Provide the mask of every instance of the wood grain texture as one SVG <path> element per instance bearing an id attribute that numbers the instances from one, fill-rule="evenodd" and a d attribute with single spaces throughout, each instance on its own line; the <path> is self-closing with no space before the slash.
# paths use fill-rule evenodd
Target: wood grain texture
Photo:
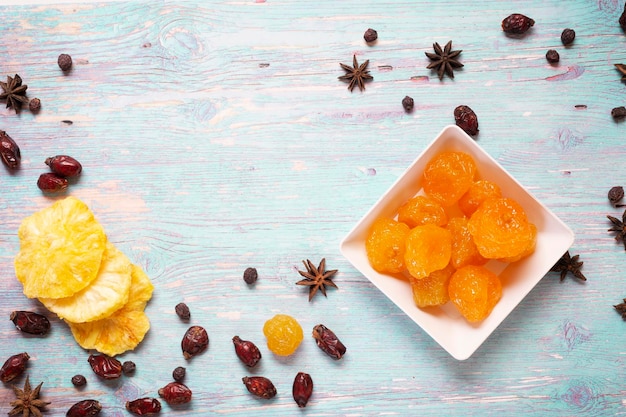
<path id="1" fill-rule="evenodd" d="M 124 401 L 152 395 L 170 380 L 174 366 L 186 366 L 194 398 L 189 408 L 164 407 L 164 414 L 186 416 L 314 415 L 319 416 L 406 415 L 585 416 L 626 415 L 624 404 L 626 372 L 625 324 L 611 306 L 626 298 L 624 249 L 608 232 L 607 214 L 622 215 L 605 198 L 610 186 L 626 184 L 623 168 L 626 124 L 612 121 L 610 109 L 626 104 L 625 87 L 612 64 L 626 62 L 626 37 L 616 22 L 624 6 L 623 0 L 435 1 L 284 0 L 212 2 L 196 0 L 1 6 L 0 77 L 18 73 L 43 105 L 39 115 L 0 108 L 0 125 L 21 145 L 22 168 L 13 174 L 0 167 L 0 318 L 0 359 L 26 350 L 32 357 L 28 370 L 31 381 L 43 381 L 50 416 L 62 416 L 73 403 L 89 396 L 104 403 L 103 416 L 125 416 Z M 572 252 L 580 254 L 588 281 L 584 284 L 549 273 L 470 360 L 456 362 L 362 276 L 339 254 L 339 241 L 443 127 L 454 122 L 451 111 L 461 103 L 474 108 L 480 120 L 479 144 L 577 233 Z M 137 362 L 136 376 L 105 383 L 90 373 L 86 352 L 75 343 L 65 324 L 52 316 L 53 331 L 45 338 L 21 336 L 7 318 L 14 309 L 44 310 L 40 304 L 24 297 L 13 272 L 13 259 L 19 248 L 17 230 L 23 218 L 55 200 L 40 193 L 35 184 L 47 157 L 60 153 L 71 154 L 83 163 L 84 173 L 68 192 L 88 203 L 115 244 L 146 270 L 157 288 L 147 310 L 153 326 L 140 348 L 120 358 Z M 296 354 L 288 358 L 275 357 L 265 348 L 262 326 L 275 313 L 291 314 L 301 322 L 306 338 Z M 306 289 L 295 285 L 303 258 L 318 262 L 323 256 L 337 274 L 338 289 L 307 304 Z M 208 352 L 186 363 L 178 345 L 187 326 L 174 315 L 174 306 L 183 300 L 192 308 L 192 323 L 206 326 L 212 340 Z M 440 81 L 426 67 L 431 45 L 452 40 L 465 66 L 453 80 Z M 360 61 L 368 59 L 374 80 L 364 92 L 350 92 L 336 78 L 343 74 L 338 63 L 350 63 L 354 53 Z M 334 330 L 349 349 L 342 361 L 333 361 L 317 349 L 309 331 L 320 322 Z M 230 339 L 235 335 L 257 342 L 265 358 L 252 373 L 237 362 Z M 280 394 L 272 401 L 255 400 L 245 390 L 240 378 L 250 373 L 272 378 Z M 291 398 L 291 384 L 298 370 L 311 373 L 316 387 L 308 408 L 299 411 Z M 500 21 L 513 11 L 530 15 L 538 22 L 527 36 L 512 39 L 501 33 Z M 71 53 L 75 66 L 64 76 L 55 64 L 59 53 Z M 0 388 L 0 413 L 7 413 L 14 394 L 8 384 Z M 260 279 L 254 287 L 247 287 L 241 276 L 248 265 L 258 268 Z M 565 27 L 576 29 L 576 43 L 565 49 L 558 38 Z M 379 31 L 379 42 L 368 47 L 361 36 L 369 26 Z M 88 386 L 78 391 L 69 381 L 76 372 L 88 376 Z M 558 66 L 548 65 L 544 53 L 552 47 L 562 54 Z M 400 104 L 405 94 L 415 98 L 415 111 L 407 115 Z"/>

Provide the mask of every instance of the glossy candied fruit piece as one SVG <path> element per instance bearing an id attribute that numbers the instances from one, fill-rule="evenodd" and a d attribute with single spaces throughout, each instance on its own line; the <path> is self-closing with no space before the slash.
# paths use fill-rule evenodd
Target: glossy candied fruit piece
<path id="1" fill-rule="evenodd" d="M 375 220 L 368 233 L 365 243 L 367 256 L 371 266 L 377 271 L 381 273 L 399 273 L 405 269 L 404 255 L 405 253 L 405 241 L 410 229 L 406 224 L 398 222 L 392 219 L 382 217 Z"/>
<path id="2" fill-rule="evenodd" d="M 423 279 L 410 278 L 414 302 L 419 308 L 442 305 L 449 301 L 448 287 L 450 278 L 456 269 L 450 264 L 444 268 L 433 272 Z"/>
<path id="3" fill-rule="evenodd" d="M 439 154 L 429 161 L 423 173 L 423 187 L 426 194 L 437 201 L 445 207 L 454 205 L 469 188 L 474 181 L 477 168 L 474 160 L 469 154 L 457 151 L 446 151 Z"/>
<path id="4" fill-rule="evenodd" d="M 479 322 L 485 319 L 490 313 L 501 297 L 502 291 L 502 287 L 499 279 L 497 275 L 482 266 L 468 265 L 457 270 L 452 274 L 449 284 L 449 297 L 452 302 L 467 321 L 472 322 Z"/>
<path id="5" fill-rule="evenodd" d="M 536 237 L 536 228 L 530 223 L 522 206 L 514 199 L 501 197 L 503 198 L 491 198 L 482 203 L 469 220 L 469 230 L 480 253 L 484 257 L 490 259 L 499 259 L 506 258 L 513 259 L 528 251 Z"/>
<path id="6" fill-rule="evenodd" d="M 515 256 L 502 258 L 498 259 L 503 262 L 507 262 L 509 263 L 516 262 L 534 253 L 536 245 L 536 238 L 537 230 L 534 224 L 530 223 L 529 225 L 531 230 L 531 237 L 526 248 L 517 255 Z"/>
<path id="7" fill-rule="evenodd" d="M 452 240 L 451 263 L 453 267 L 457 269 L 467 265 L 482 265 L 489 261 L 481 255 L 475 243 L 469 230 L 469 222 L 467 218 L 463 217 L 454 217 L 448 222 L 447 229 L 451 232 Z"/>
<path id="8" fill-rule="evenodd" d="M 427 277 L 431 272 L 442 269 L 448 265 L 451 255 L 451 234 L 447 229 L 431 224 L 426 224 L 412 229 L 408 235 L 406 241 L 405 263 L 408 270 L 412 277 L 419 279 Z"/>
<path id="9" fill-rule="evenodd" d="M 284 314 L 278 314 L 266 321 L 263 328 L 263 332 L 267 339 L 267 345 L 269 350 L 280 356 L 289 356 L 295 352 L 303 340 L 303 332 L 302 328 L 298 322 L 294 317 Z"/>
<path id="10" fill-rule="evenodd" d="M 438 226 L 443 226 L 447 223 L 448 218 L 443 206 L 433 199 L 423 195 L 419 195 L 410 199 L 398 209 L 398 221 L 407 224 L 410 228 L 426 224 L 434 224 Z"/>
<path id="11" fill-rule="evenodd" d="M 495 183 L 488 180 L 479 180 L 472 183 L 466 193 L 459 199 L 458 204 L 460 210 L 468 217 L 470 217 L 486 199 L 494 197 L 501 197 L 501 188 Z"/>

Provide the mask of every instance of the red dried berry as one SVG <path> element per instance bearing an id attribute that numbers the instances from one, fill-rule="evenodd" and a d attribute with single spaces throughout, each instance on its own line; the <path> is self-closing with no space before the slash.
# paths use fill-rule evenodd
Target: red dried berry
<path id="1" fill-rule="evenodd" d="M 508 16 L 502 21 L 501 26 L 503 31 L 508 34 L 522 34 L 528 31 L 536 23 L 533 19 L 526 16 L 522 14 L 515 13 Z"/>
<path id="2" fill-rule="evenodd" d="M 296 376 L 293 383 L 292 392 L 293 397 L 299 408 L 307 407 L 306 406 L 312 394 L 313 390 L 313 382 L 311 376 L 308 374 L 303 372 L 299 372 Z"/>
<path id="3" fill-rule="evenodd" d="M 49 166 L 52 172 L 62 177 L 67 178 L 75 177 L 79 175 L 82 171 L 82 165 L 75 159 L 69 156 L 65 155 L 55 155 L 57 156 L 50 157 L 45 160 L 45 164 Z"/>
<path id="4" fill-rule="evenodd" d="M 136 364 L 132 361 L 126 361 L 122 363 L 122 370 L 123 374 L 127 376 L 131 375 L 135 372 L 136 368 Z"/>
<path id="5" fill-rule="evenodd" d="M 273 383 L 267 378 L 259 376 L 246 377 L 241 378 L 248 391 L 252 394 L 260 398 L 265 399 L 270 399 L 277 395 L 277 391 Z"/>
<path id="6" fill-rule="evenodd" d="M 185 320 L 186 321 L 190 319 L 190 310 L 188 306 L 185 303 L 181 302 L 182 303 L 178 303 L 175 307 L 175 311 L 181 320 Z"/>
<path id="7" fill-rule="evenodd" d="M 83 375 L 79 374 L 75 375 L 71 378 L 72 385 L 79 387 L 86 385 L 87 381 L 85 377 Z"/>
<path id="8" fill-rule="evenodd" d="M 44 192 L 53 193 L 64 191 L 68 186 L 68 180 L 54 173 L 42 173 L 37 181 L 37 185 L 40 190 Z"/>
<path id="9" fill-rule="evenodd" d="M 0 381 L 5 382 L 5 383 L 10 381 L 21 375 L 24 371 L 26 367 L 28 361 L 31 357 L 25 352 L 10 356 L 0 369 Z"/>
<path id="10" fill-rule="evenodd" d="M 100 377 L 104 379 L 115 379 L 121 377 L 123 371 L 123 367 L 122 363 L 118 360 L 114 358 L 104 355 L 93 355 L 93 354 L 89 356 L 88 361 L 94 373 Z"/>
<path id="11" fill-rule="evenodd" d="M 455 108 L 454 113 L 455 123 L 469 135 L 474 136 L 479 133 L 478 124 L 478 120 L 476 115 L 474 111 L 468 106 L 464 105 L 460 105 Z"/>
<path id="12" fill-rule="evenodd" d="M 21 159 L 21 153 L 19 148 L 16 142 L 4 131 L 0 130 L 0 157 L 5 165 L 10 169 L 18 169 Z"/>
<path id="13" fill-rule="evenodd" d="M 209 338 L 208 334 L 204 328 L 200 326 L 191 326 L 186 332 L 181 342 L 181 346 L 185 359 L 189 359 L 205 351 L 209 344 Z"/>
<path id="14" fill-rule="evenodd" d="M 558 63 L 560 59 L 560 55 L 559 54 L 556 50 L 552 49 L 551 49 L 546 52 L 546 59 L 549 63 L 554 64 Z"/>
<path id="15" fill-rule="evenodd" d="M 158 390 L 159 396 L 163 398 L 168 404 L 173 405 L 182 404 L 190 402 L 192 398 L 192 391 L 185 385 L 179 382 L 171 382 L 166 385 Z"/>
<path id="16" fill-rule="evenodd" d="M 131 401 L 127 401 L 125 406 L 128 411 L 136 415 L 152 415 L 160 413 L 161 409 L 161 404 L 159 400 L 155 398 L 145 397 L 146 398 L 141 398 Z"/>
<path id="17" fill-rule="evenodd" d="M 178 382 L 182 382 L 184 379 L 186 375 L 186 368 L 184 367 L 178 366 L 180 367 L 177 367 L 173 370 L 172 375 L 173 379 Z"/>
<path id="18" fill-rule="evenodd" d="M 364 36 L 364 40 L 368 43 L 370 43 L 376 41 L 378 37 L 377 32 L 377 31 L 371 28 L 369 28 L 365 31 Z"/>
<path id="19" fill-rule="evenodd" d="M 620 26 L 625 33 L 626 31 L 626 5 L 625 3 L 624 10 L 620 16 L 619 20 L 618 21 Z"/>
<path id="20" fill-rule="evenodd" d="M 95 416 L 99 414 L 102 408 L 101 404 L 97 401 L 92 399 L 87 399 L 78 402 L 73 405 L 66 413 L 66 417 L 90 417 Z"/>
<path id="21" fill-rule="evenodd" d="M 36 335 L 46 335 L 50 328 L 50 323 L 47 317 L 37 313 L 28 311 L 13 311 L 10 315 L 10 319 L 14 324 L 17 329 L 25 333 Z"/>
<path id="22" fill-rule="evenodd" d="M 402 101 L 402 105 L 404 109 L 407 113 L 409 113 L 413 110 L 414 106 L 414 99 L 409 96 L 405 96 Z"/>
<path id="23" fill-rule="evenodd" d="M 72 67 L 73 62 L 71 56 L 67 54 L 60 54 L 57 61 L 58 65 L 62 71 L 66 72 L 70 70 Z"/>
<path id="24" fill-rule="evenodd" d="M 248 367 L 253 367 L 260 361 L 262 356 L 260 351 L 254 343 L 250 341 L 240 339 L 239 336 L 234 336 L 232 340 L 233 342 L 236 354 L 241 361 Z"/>
<path id="25" fill-rule="evenodd" d="M 343 344 L 332 331 L 322 324 L 318 324 L 313 329 L 312 335 L 315 340 L 318 347 L 332 358 L 337 360 L 342 358 L 346 351 L 346 348 Z"/>

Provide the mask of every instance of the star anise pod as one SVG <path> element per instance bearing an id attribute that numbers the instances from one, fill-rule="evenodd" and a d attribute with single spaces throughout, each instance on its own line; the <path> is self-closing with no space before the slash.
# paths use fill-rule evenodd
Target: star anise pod
<path id="1" fill-rule="evenodd" d="M 607 217 L 613 225 L 608 231 L 612 232 L 616 232 L 615 240 L 620 241 L 624 244 L 625 251 L 626 249 L 626 211 L 622 214 L 622 219 L 621 221 L 613 216 L 607 215 Z"/>
<path id="2" fill-rule="evenodd" d="M 568 272 L 570 272 L 577 278 L 583 281 L 586 281 L 586 278 L 581 271 L 582 265 L 583 267 L 583 262 L 578 261 L 580 255 L 571 256 L 568 250 L 552 267 L 550 271 L 556 272 L 560 272 L 560 279 L 562 282 L 565 278 Z"/>
<path id="3" fill-rule="evenodd" d="M 17 399 L 9 404 L 14 408 L 8 413 L 10 417 L 20 415 L 23 417 L 28 417 L 32 415 L 38 417 L 42 417 L 41 409 L 42 409 L 50 403 L 39 399 L 40 390 L 43 383 L 41 383 L 33 389 L 31 387 L 28 375 L 25 381 L 23 390 L 13 386 L 13 390 L 17 398 Z"/>
<path id="4" fill-rule="evenodd" d="M 338 288 L 331 279 L 339 270 L 335 270 L 325 271 L 325 258 L 323 258 L 317 268 L 315 266 L 310 260 L 302 261 L 306 268 L 306 271 L 302 271 L 298 270 L 299 274 L 304 278 L 295 284 L 300 285 L 309 286 L 309 302 L 310 302 L 319 289 L 324 296 L 326 296 L 326 286 L 330 286 L 336 288 Z"/>
<path id="5" fill-rule="evenodd" d="M 369 65 L 369 60 L 367 60 L 359 66 L 355 55 L 353 55 L 353 66 L 351 67 L 342 63 L 339 64 L 345 72 L 346 70 L 346 74 L 337 78 L 340 80 L 349 82 L 348 88 L 351 92 L 357 84 L 361 91 L 365 89 L 364 83 L 367 81 L 373 80 L 373 77 L 369 73 L 367 69 L 368 63 Z"/>
<path id="6" fill-rule="evenodd" d="M 426 56 L 432 61 L 427 67 L 429 69 L 436 69 L 439 78 L 441 81 L 446 73 L 450 78 L 454 78 L 454 69 L 463 67 L 464 65 L 457 60 L 456 58 L 461 54 L 462 50 L 452 50 L 452 41 L 449 41 L 442 50 L 441 46 L 436 41 L 433 45 L 434 53 L 425 52 Z"/>
<path id="7" fill-rule="evenodd" d="M 0 82 L 0 87 L 2 87 L 3 91 L 0 95 L 0 100 L 4 99 L 7 103 L 5 108 L 13 108 L 16 112 L 20 112 L 22 104 L 29 102 L 26 96 L 27 85 L 23 85 L 21 77 L 17 74 L 13 77 L 7 75 L 7 82 Z"/>
<path id="8" fill-rule="evenodd" d="M 626 64 L 614 64 L 617 70 L 622 74 L 621 81 L 626 82 Z"/>
<path id="9" fill-rule="evenodd" d="M 623 299 L 623 302 L 617 305 L 614 305 L 614 307 L 617 311 L 621 315 L 624 320 L 626 320 L 626 299 Z"/>

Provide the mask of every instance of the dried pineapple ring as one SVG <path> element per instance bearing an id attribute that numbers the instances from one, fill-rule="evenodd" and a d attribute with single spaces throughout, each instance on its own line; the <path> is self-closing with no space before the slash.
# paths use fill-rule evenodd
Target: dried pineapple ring
<path id="1" fill-rule="evenodd" d="M 30 298 L 62 298 L 69 297 L 88 286 L 97 277 L 106 243 L 106 236 L 103 228 L 97 221 L 85 203 L 73 197 L 68 197 L 53 204 L 49 207 L 39 211 L 24 219 L 18 230 L 18 235 L 20 242 L 20 250 L 15 259 L 14 265 L 17 278 L 23 285 L 24 294 Z"/>
<path id="2" fill-rule="evenodd" d="M 131 262 L 125 255 L 112 244 L 108 242 L 105 249 L 100 269 L 96 279 L 86 288 L 67 298 L 52 299 L 48 298 L 39 298 L 46 308 L 55 313 L 62 319 L 77 323 L 88 322 L 101 319 L 110 315 L 121 308 L 128 302 L 131 283 Z"/>
<path id="3" fill-rule="evenodd" d="M 131 284 L 128 301 L 123 307 L 107 318 L 87 323 L 75 323 L 67 322 L 77 343 L 85 349 L 94 349 L 111 357 L 133 349 L 143 340 L 150 327 L 150 322 L 144 311 L 146 304 L 152 296 L 154 287 L 145 273 L 139 266 L 133 264 L 131 271 Z"/>

